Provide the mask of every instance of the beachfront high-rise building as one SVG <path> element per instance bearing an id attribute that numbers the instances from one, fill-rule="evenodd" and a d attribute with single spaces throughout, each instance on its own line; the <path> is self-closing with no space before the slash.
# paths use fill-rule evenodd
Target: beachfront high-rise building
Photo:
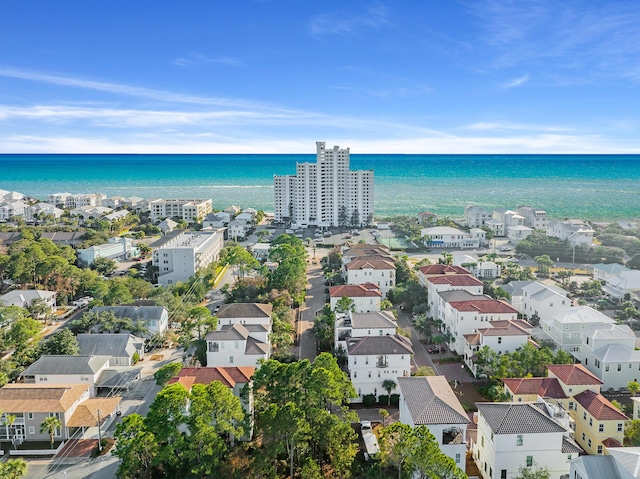
<path id="1" fill-rule="evenodd" d="M 335 146 L 331 149 L 325 149 L 325 142 L 316 142 L 317 150 L 317 163 L 305 162 L 296 164 L 296 175 L 274 176 L 275 221 L 290 221 L 302 227 L 310 225 L 325 226 L 359 226 L 371 224 L 373 217 L 373 170 L 350 170 L 350 152 L 348 148 L 344 149 Z"/>

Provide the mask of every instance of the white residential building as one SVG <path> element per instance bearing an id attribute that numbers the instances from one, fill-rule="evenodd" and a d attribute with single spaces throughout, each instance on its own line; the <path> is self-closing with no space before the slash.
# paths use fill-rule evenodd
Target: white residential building
<path id="1" fill-rule="evenodd" d="M 618 263 L 612 263 L 606 264 L 602 263 L 592 264 L 593 274 L 593 280 L 605 281 L 609 278 L 617 275 L 623 272 L 630 271 L 632 270 Z"/>
<path id="2" fill-rule="evenodd" d="M 533 208 L 529 206 L 521 206 L 516 209 L 518 214 L 524 217 L 524 225 L 534 229 L 542 230 L 546 230 L 548 222 L 546 211 L 544 210 Z"/>
<path id="3" fill-rule="evenodd" d="M 90 266 L 97 258 L 106 258 L 116 260 L 129 260 L 140 255 L 140 251 L 138 245 L 138 241 L 127 237 L 112 237 L 107 244 L 95 245 L 88 248 L 77 250 L 79 263 L 85 266 Z"/>
<path id="4" fill-rule="evenodd" d="M 491 212 L 482 207 L 474 205 L 469 205 L 464 208 L 464 221 L 466 226 L 470 228 L 478 228 L 484 225 L 486 221 L 492 218 Z"/>
<path id="5" fill-rule="evenodd" d="M 388 291 L 395 286 L 395 276 L 396 268 L 394 263 L 390 261 L 382 259 L 356 259 L 345 266 L 346 272 L 346 283 L 350 285 L 355 285 L 367 283 L 372 283 L 378 286 L 384 298 L 386 298 Z"/>
<path id="6" fill-rule="evenodd" d="M 171 234 L 154 243 L 153 258 L 152 265 L 158 267 L 159 272 L 158 283 L 164 286 L 186 281 L 199 271 L 218 259 L 223 246 L 223 234 L 219 231 L 209 231 L 191 232 L 179 231 L 175 234 Z"/>
<path id="7" fill-rule="evenodd" d="M 490 321 L 511 320 L 516 320 L 518 312 L 505 301 L 490 299 L 482 296 L 477 299 L 445 302 L 444 307 L 440 312 L 443 323 L 442 327 L 445 332 L 451 334 L 452 339 L 449 345 L 450 349 L 460 354 L 464 354 L 465 346 L 466 341 L 464 335 L 474 333 L 480 328 L 486 327 Z"/>
<path id="8" fill-rule="evenodd" d="M 502 265 L 491 261 L 483 261 L 479 259 L 460 252 L 453 253 L 453 265 L 464 267 L 474 276 L 478 278 L 483 278 L 494 279 L 501 276 L 502 269 Z"/>
<path id="9" fill-rule="evenodd" d="M 190 223 L 201 222 L 212 209 L 212 199 L 175 199 L 171 200 L 165 199 L 158 199 L 150 202 L 149 206 L 151 215 L 151 220 L 155 222 L 167 218 L 173 218 L 178 217 Z"/>
<path id="10" fill-rule="evenodd" d="M 20 374 L 20 378 L 27 384 L 62 384 L 66 385 L 77 384 L 84 384 L 90 386 L 90 396 L 95 398 L 97 385 L 100 380 L 103 373 L 109 366 L 111 356 L 69 355 L 43 355 Z"/>
<path id="11" fill-rule="evenodd" d="M 271 304 L 255 303 L 230 303 L 221 306 L 216 315 L 218 318 L 218 331 L 224 326 L 228 326 L 236 324 L 247 325 L 262 325 L 270 329 L 272 324 L 272 319 L 271 317 L 273 308 Z"/>
<path id="12" fill-rule="evenodd" d="M 406 337 L 395 334 L 380 336 L 368 336 L 360 338 L 348 338 L 347 343 L 348 367 L 351 381 L 358 395 L 353 402 L 361 402 L 364 395 L 374 394 L 376 397 L 387 392 L 382 387 L 384 380 L 391 380 L 396 381 L 398 377 L 409 377 L 411 370 L 411 357 L 413 353 L 411 341 Z"/>
<path id="13" fill-rule="evenodd" d="M 334 346 L 336 349 L 343 348 L 346 352 L 347 346 L 347 342 L 352 338 L 358 338 L 372 336 L 382 336 L 395 335 L 398 327 L 395 317 L 390 311 L 377 311 L 376 312 L 360 313 L 352 313 L 342 314 L 337 317 L 334 328 Z"/>
<path id="14" fill-rule="evenodd" d="M 547 318 L 559 311 L 571 307 L 572 303 L 567 296 L 567 292 L 558 286 L 544 284 L 537 281 L 527 285 L 522 288 L 523 296 L 523 308 L 522 312 L 527 319 L 535 315 L 541 318 Z"/>
<path id="15" fill-rule="evenodd" d="M 489 322 L 487 327 L 477 329 L 476 333 L 465 334 L 464 361 L 471 371 L 474 376 L 478 375 L 477 368 L 475 362 L 475 356 L 478 351 L 486 346 L 500 355 L 511 353 L 528 343 L 531 337 L 531 325 L 525 321 L 521 320 L 511 320 L 509 321 L 497 321 Z"/>
<path id="16" fill-rule="evenodd" d="M 452 459 L 462 471 L 466 471 L 466 434 L 467 426 L 470 422 L 467 414 L 444 376 L 424 376 L 420 377 L 398 377 L 397 381 L 400 394 L 399 413 L 399 422 L 413 426 L 425 425 L 434 436 L 441 451 Z"/>
<path id="17" fill-rule="evenodd" d="M 607 455 L 602 455 L 592 456 L 586 455 L 575 458 L 570 461 L 570 468 L 569 479 L 604 479 L 636 479 L 640 478 L 640 447 L 611 447 L 607 449 Z"/>
<path id="18" fill-rule="evenodd" d="M 569 241 L 572 247 L 583 246 L 590 247 L 593 242 L 593 237 L 594 231 L 588 223 L 575 219 L 563 220 L 565 221 L 554 220 L 549 222 L 546 229 L 546 235 Z"/>
<path id="19" fill-rule="evenodd" d="M 101 206 L 86 205 L 82 205 L 75 208 L 70 211 L 70 215 L 81 217 L 83 222 L 92 219 L 97 219 L 101 218 L 107 214 L 112 213 L 113 209 Z"/>
<path id="20" fill-rule="evenodd" d="M 602 381 L 603 389 L 625 389 L 630 381 L 638 381 L 640 377 L 640 351 L 635 349 L 636 335 L 627 325 L 607 324 L 598 324 L 588 327 L 582 334 L 581 361 L 584 366 Z"/>
<path id="21" fill-rule="evenodd" d="M 63 210 L 53 205 L 48 203 L 41 202 L 34 205 L 28 206 L 25 210 L 25 221 L 29 222 L 33 222 L 37 220 L 42 216 L 51 215 L 55 220 L 59 219 L 64 212 Z"/>
<path id="22" fill-rule="evenodd" d="M 223 326 L 220 330 L 211 332 L 206 336 L 207 348 L 207 367 L 232 366 L 244 366 L 259 367 L 261 360 L 268 360 L 271 353 L 271 345 L 269 339 L 270 328 L 262 324 L 235 324 Z"/>
<path id="23" fill-rule="evenodd" d="M 217 212 L 215 213 L 210 213 L 204 218 L 203 223 L 203 228 L 209 228 L 207 227 L 216 228 L 222 228 L 227 226 L 231 220 L 229 213 L 223 212 Z"/>
<path id="24" fill-rule="evenodd" d="M 342 224 L 358 226 L 371 224 L 374 211 L 374 175 L 372 170 L 350 171 L 350 149 L 341 149 L 337 146 L 326 150 L 324 142 L 316 142 L 317 152 L 317 163 L 296 163 L 296 176 L 274 176 L 274 189 L 275 221 L 282 221 L 288 219 L 302 227 L 309 225 L 316 225 L 324 227 L 338 226 Z"/>
<path id="25" fill-rule="evenodd" d="M 466 291 L 473 295 L 482 295 L 483 291 L 484 285 L 480 280 L 469 274 L 444 274 L 446 275 L 433 276 L 426 278 L 427 288 L 427 294 L 429 310 L 429 315 L 434 319 L 438 319 L 443 320 L 442 311 L 444 304 L 438 293 L 449 291 Z"/>
<path id="26" fill-rule="evenodd" d="M 534 230 L 530 227 L 522 225 L 516 226 L 511 226 L 507 228 L 507 236 L 510 243 L 516 245 L 521 241 L 525 239 L 532 234 Z"/>
<path id="27" fill-rule="evenodd" d="M 363 313 L 376 311 L 380 311 L 380 303 L 382 298 L 382 294 L 377 284 L 369 283 L 364 283 L 357 285 L 344 285 L 334 286 L 329 288 L 330 303 L 331 309 L 335 311 L 336 305 L 342 297 L 347 297 L 353 301 L 354 312 L 359 313 Z"/>
<path id="28" fill-rule="evenodd" d="M 510 281 L 509 283 L 498 286 L 503 290 L 508 293 L 510 297 L 509 302 L 519 313 L 524 314 L 524 295 L 523 288 L 530 284 L 534 281 Z"/>
<path id="29" fill-rule="evenodd" d="M 70 193 L 66 192 L 64 193 L 55 193 L 47 195 L 47 203 L 50 203 L 58 207 L 66 207 L 66 201 L 68 197 L 73 195 Z"/>
<path id="30" fill-rule="evenodd" d="M 478 421 L 477 438 L 472 447 L 472 454 L 483 479 L 501 478 L 511 479 L 519 475 L 519 467 L 530 467 L 534 464 L 548 469 L 550 479 L 566 479 L 569 469 L 568 461 L 578 456 L 581 451 L 580 447 L 570 438 L 570 431 L 564 423 L 568 423 L 568 417 L 557 418 L 561 411 L 555 406 L 542 402 L 537 403 L 476 403 L 478 410 Z"/>
<path id="31" fill-rule="evenodd" d="M 625 295 L 628 294 L 633 298 L 634 296 L 639 297 L 640 289 L 640 270 L 632 270 L 628 271 L 623 271 L 614 276 L 610 276 L 605 279 L 606 284 L 602 287 L 604 292 L 613 299 L 619 301 L 623 300 Z"/>
<path id="32" fill-rule="evenodd" d="M 233 220 L 229 223 L 227 232 L 230 239 L 239 240 L 243 240 L 246 236 L 249 231 L 251 226 L 244 221 L 240 220 Z"/>
<path id="33" fill-rule="evenodd" d="M 56 308 L 56 304 L 57 292 L 42 290 L 13 290 L 0 296 L 0 304 L 5 307 L 12 306 L 18 306 L 24 308 L 29 307 L 34 301 L 38 299 L 42 300 L 50 307 L 53 312 Z"/>
<path id="34" fill-rule="evenodd" d="M 478 236 L 473 237 L 470 233 L 464 232 L 455 228 L 444 226 L 437 226 L 435 227 L 421 229 L 421 238 L 424 238 L 424 244 L 428 247 L 446 247 L 469 248 L 476 248 L 480 246 L 481 242 Z"/>
<path id="35" fill-rule="evenodd" d="M 468 275 L 472 274 L 468 270 L 460 266 L 456 266 L 441 264 L 434 264 L 420 267 L 417 273 L 420 284 L 424 287 L 427 287 L 427 279 L 434 276 L 458 274 Z"/>
<path id="36" fill-rule="evenodd" d="M 106 199 L 106 195 L 97 193 L 89 194 L 77 194 L 59 193 L 48 196 L 48 202 L 58 205 L 62 205 L 61 200 L 64 201 L 63 205 L 65 209 L 69 209 L 71 210 L 87 206 L 94 206 L 92 207 L 102 206 L 102 202 Z"/>
<path id="37" fill-rule="evenodd" d="M 101 306 L 92 308 L 92 312 L 112 312 L 116 317 L 121 319 L 126 318 L 131 319 L 133 323 L 142 322 L 147 329 L 147 333 L 143 335 L 146 338 L 151 338 L 154 334 L 166 332 L 169 326 L 169 313 L 166 307 L 162 306 L 136 306 L 127 305 L 123 306 Z"/>
<path id="38" fill-rule="evenodd" d="M 558 347 L 572 354 L 580 360 L 580 350 L 582 343 L 582 334 L 589 326 L 597 324 L 613 324 L 615 321 L 602 313 L 588 306 L 577 306 L 558 311 L 548 318 L 541 318 L 540 325 L 545 333 L 555 342 Z"/>
<path id="39" fill-rule="evenodd" d="M 0 221 L 6 221 L 10 220 L 15 217 L 25 217 L 25 211 L 28 207 L 28 204 L 21 200 L 16 201 L 8 201 L 4 202 L 0 201 Z"/>

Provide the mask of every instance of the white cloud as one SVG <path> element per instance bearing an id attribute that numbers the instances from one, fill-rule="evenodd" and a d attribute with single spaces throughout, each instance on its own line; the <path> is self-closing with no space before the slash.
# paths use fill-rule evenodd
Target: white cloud
<path id="1" fill-rule="evenodd" d="M 529 74 L 527 72 L 527 74 L 509 81 L 503 84 L 502 87 L 506 89 L 508 89 L 521 86 L 529 80 L 530 78 Z"/>
<path id="2" fill-rule="evenodd" d="M 375 5 L 366 10 L 366 12 L 358 14 L 343 12 L 337 12 L 322 14 L 313 18 L 310 25 L 311 33 L 316 36 L 333 34 L 344 35 L 356 33 L 362 29 L 371 28 L 378 28 L 388 23 L 388 13 L 386 7 L 377 2 Z"/>
<path id="3" fill-rule="evenodd" d="M 219 64 L 219 65 L 236 66 L 240 66 L 240 61 L 231 57 L 210 57 L 203 54 L 194 52 L 182 57 L 174 59 L 173 63 L 178 66 L 185 67 L 203 66 Z"/>

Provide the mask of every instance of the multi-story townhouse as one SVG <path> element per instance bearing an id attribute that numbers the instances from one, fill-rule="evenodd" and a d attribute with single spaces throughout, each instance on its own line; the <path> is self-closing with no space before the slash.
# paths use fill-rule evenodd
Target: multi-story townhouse
<path id="1" fill-rule="evenodd" d="M 496 321 L 490 322 L 486 328 L 480 328 L 474 333 L 464 335 L 465 342 L 464 353 L 464 361 L 471 371 L 474 376 L 477 376 L 477 367 L 474 361 L 475 356 L 478 351 L 486 346 L 500 355 L 514 352 L 515 350 L 528 343 L 531 337 L 531 325 L 525 321 L 521 320 L 513 321 Z"/>
<path id="2" fill-rule="evenodd" d="M 10 306 L 18 306 L 22 308 L 27 308 L 36 300 L 42 300 L 53 312 L 56 308 L 57 292 L 41 290 L 18 290 L 16 289 L 4 294 L 0 296 L 0 305 L 7 307 Z"/>
<path id="3" fill-rule="evenodd" d="M 271 325 L 257 324 L 234 324 L 225 325 L 219 330 L 208 333 L 205 339 L 207 344 L 207 366 L 242 366 L 259 367 L 261 360 L 268 360 L 271 354 L 271 345 L 270 341 Z"/>
<path id="4" fill-rule="evenodd" d="M 64 198 L 64 207 L 71 210 L 79 208 L 86 206 L 94 206 L 92 207 L 102 206 L 102 202 L 106 199 L 106 195 L 98 193 L 91 194 L 72 194 Z M 60 197 L 56 198 L 60 200 Z M 56 204 L 55 202 L 52 203 Z"/>
<path id="5" fill-rule="evenodd" d="M 291 221 L 302 227 L 310 225 L 316 225 L 324 227 L 347 225 L 359 226 L 371 224 L 373 216 L 374 175 L 372 170 L 350 170 L 350 149 L 341 149 L 337 146 L 327 150 L 324 142 L 316 142 L 317 152 L 316 163 L 305 162 L 296 164 L 296 175 L 274 176 L 275 221 Z"/>
<path id="6" fill-rule="evenodd" d="M 565 478 L 569 471 L 568 461 L 576 457 L 582 452 L 579 446 L 571 439 L 567 416 L 553 404 L 540 402 L 536 403 L 476 403 L 478 410 L 478 421 L 477 436 L 472 445 L 472 454 L 483 479 L 511 479 L 517 476 L 521 467 L 531 467 L 535 465 L 546 468 L 549 472 L 549 479 L 558 479 Z"/>
<path id="7" fill-rule="evenodd" d="M 166 307 L 162 306 L 138 305 L 127 305 L 123 306 L 104 306 L 94 307 L 91 311 L 96 313 L 105 312 L 113 313 L 116 317 L 122 319 L 126 318 L 131 319 L 134 323 L 141 322 L 148 331 L 141 335 L 146 338 L 151 338 L 154 334 L 166 332 L 169 326 L 169 313 Z"/>
<path id="8" fill-rule="evenodd" d="M 510 281 L 509 283 L 498 286 L 504 291 L 509 294 L 509 302 L 517 311 L 524 315 L 524 295 L 523 288 L 528 285 L 534 281 Z"/>
<path id="9" fill-rule="evenodd" d="M 551 316 L 546 318 L 541 318 L 540 325 L 545 333 L 555 342 L 558 347 L 572 354 L 580 360 L 580 350 L 582 343 L 582 334 L 590 325 L 597 324 L 613 324 L 615 321 L 602 313 L 588 306 L 577 306 L 558 311 Z"/>
<path id="10" fill-rule="evenodd" d="M 633 331 L 627 325 L 607 324 L 597 324 L 589 327 L 582 334 L 581 361 L 584 366 L 602 381 L 604 389 L 621 389 L 626 388 L 629 382 L 640 380 L 640 352 L 635 347 L 636 337 Z"/>
<path id="11" fill-rule="evenodd" d="M 199 271 L 218 259 L 223 246 L 223 235 L 221 231 L 210 231 L 188 232 L 177 230 L 154 243 L 153 258 L 152 264 L 158 268 L 158 283 L 162 285 L 168 285 L 186 281 Z"/>
<path id="12" fill-rule="evenodd" d="M 460 266 L 447 265 L 443 264 L 434 264 L 420 267 L 418 271 L 418 278 L 420 283 L 423 287 L 427 287 L 427 278 L 435 276 L 458 274 L 468 275 L 471 274 L 468 270 Z"/>
<path id="13" fill-rule="evenodd" d="M 574 411 L 574 418 L 576 423 L 575 436 L 576 440 L 588 454 L 603 454 L 605 448 L 617 443 L 621 446 L 624 440 L 624 425 L 628 418 L 608 400 L 603 396 L 590 390 L 586 390 L 573 397 Z"/>
<path id="14" fill-rule="evenodd" d="M 85 266 L 90 266 L 97 258 L 106 258 L 116 260 L 129 260 L 140 255 L 138 243 L 131 238 L 125 237 L 111 237 L 108 243 L 92 246 L 88 248 L 78 250 L 78 259 L 79 263 Z"/>
<path id="15" fill-rule="evenodd" d="M 559 311 L 571 307 L 571 300 L 567 298 L 567 292 L 563 289 L 553 285 L 547 285 L 536 281 L 527 285 L 522 288 L 523 296 L 523 313 L 526 319 L 536 315 L 539 318 L 547 318 Z"/>
<path id="16" fill-rule="evenodd" d="M 507 228 L 507 236 L 511 244 L 517 245 L 521 241 L 525 239 L 532 234 L 534 230 L 528 226 L 520 225 L 518 226 L 511 226 Z"/>
<path id="17" fill-rule="evenodd" d="M 373 258 L 375 259 L 357 259 L 349 263 L 345 266 L 346 274 L 346 284 L 353 285 L 368 283 L 376 284 L 379 288 L 384 298 L 386 298 L 388 291 L 395 286 L 395 278 L 396 266 L 392 261 Z"/>
<path id="18" fill-rule="evenodd" d="M 445 275 L 426 277 L 428 305 L 429 307 L 429 315 L 435 319 L 443 320 L 442 309 L 444 305 L 444 300 L 437 294 L 442 292 L 459 290 L 466 291 L 474 295 L 482 295 L 483 291 L 484 285 L 479 279 L 469 274 L 446 274 Z"/>
<path id="19" fill-rule="evenodd" d="M 533 208 L 529 206 L 521 206 L 516 209 L 518 214 L 524 217 L 524 225 L 531 228 L 539 230 L 546 230 L 548 222 L 546 211 L 544 210 Z"/>
<path id="20" fill-rule="evenodd" d="M 630 269 L 618 263 L 611 263 L 607 264 L 601 263 L 591 265 L 593 273 L 593 280 L 606 281 L 607 278 L 615 276 L 625 271 L 631 271 Z"/>
<path id="21" fill-rule="evenodd" d="M 341 348 L 346 351 L 348 342 L 350 338 L 359 338 L 371 336 L 382 336 L 395 335 L 398 327 L 396 320 L 393 314 L 388 311 L 375 311 L 377 312 L 361 313 L 348 312 L 336 318 L 334 329 L 334 345 L 337 350 Z"/>
<path id="22" fill-rule="evenodd" d="M 151 220 L 155 222 L 167 218 L 180 218 L 189 223 L 201 222 L 212 209 L 212 199 L 158 199 L 150 202 L 149 205 L 151 216 Z"/>
<path id="23" fill-rule="evenodd" d="M 4 202 L 0 201 L 0 221 L 6 221 L 10 220 L 15 217 L 25 217 L 25 211 L 28 207 L 27 203 L 21 200 L 17 201 L 8 201 Z"/>
<path id="24" fill-rule="evenodd" d="M 466 471 L 466 438 L 467 426 L 470 422 L 466 412 L 444 376 L 421 377 L 399 377 L 397 381 L 400 394 L 399 412 L 399 421 L 410 426 L 426 425 L 435 438 L 440 450 L 452 459 L 462 471 Z"/>
<path id="25" fill-rule="evenodd" d="M 353 303 L 354 312 L 359 313 L 363 313 L 376 311 L 380 311 L 380 305 L 382 294 L 377 284 L 369 283 L 364 283 L 357 285 L 344 285 L 334 286 L 329 288 L 330 303 L 331 309 L 335 311 L 336 306 L 339 300 L 344 297 L 350 298 Z"/>
<path id="26" fill-rule="evenodd" d="M 64 212 L 63 210 L 49 203 L 40 202 L 33 205 L 31 205 L 25 208 L 24 217 L 25 215 L 25 221 L 29 222 L 33 222 L 45 216 L 49 216 L 55 219 L 59 219 Z"/>
<path id="27" fill-rule="evenodd" d="M 492 215 L 491 212 L 482 207 L 474 205 L 469 205 L 464 207 L 464 221 L 466 226 L 470 228 L 478 228 L 484 225 L 487 220 L 491 219 Z"/>
<path id="28" fill-rule="evenodd" d="M 361 402 L 364 395 L 372 394 L 376 396 L 387 393 L 382 386 L 385 380 L 396 381 L 398 377 L 409 377 L 411 370 L 411 357 L 413 353 L 411 341 L 406 337 L 395 334 L 380 336 L 352 337 L 347 340 L 348 367 L 351 381 L 359 396 L 353 402 Z"/>
<path id="29" fill-rule="evenodd" d="M 363 243 L 349 246 L 342 246 L 342 262 L 343 268 L 347 264 L 356 259 L 364 258 L 369 259 L 375 257 L 394 262 L 394 258 L 387 246 L 381 245 L 372 245 Z"/>
<path id="30" fill-rule="evenodd" d="M 442 323 L 442 327 L 445 332 L 451 335 L 449 345 L 450 349 L 459 354 L 464 354 L 465 340 L 464 335 L 474 333 L 477 329 L 482 328 L 489 322 L 500 320 L 517 320 L 517 311 L 507 303 L 503 301 L 483 298 L 479 299 L 446 302 L 444 308 L 440 312 L 443 318 Z"/>

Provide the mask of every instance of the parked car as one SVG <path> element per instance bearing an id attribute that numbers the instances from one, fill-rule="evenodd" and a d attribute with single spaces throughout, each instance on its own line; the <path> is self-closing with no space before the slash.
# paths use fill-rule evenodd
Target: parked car
<path id="1" fill-rule="evenodd" d="M 446 352 L 446 348 L 443 346 L 437 347 L 439 346 L 433 346 L 428 349 L 428 352 L 432 354 L 437 353 L 444 353 Z"/>
<path id="2" fill-rule="evenodd" d="M 323 236 L 329 238 L 327 237 L 331 237 L 332 236 L 332 232 L 330 231 L 328 231 L 324 233 Z"/>

